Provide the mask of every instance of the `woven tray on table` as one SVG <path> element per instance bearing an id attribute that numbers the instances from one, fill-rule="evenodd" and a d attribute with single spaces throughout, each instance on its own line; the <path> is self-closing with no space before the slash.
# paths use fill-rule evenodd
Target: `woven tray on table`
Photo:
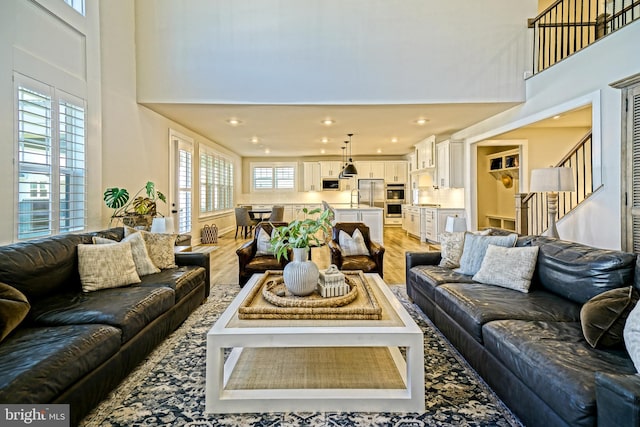
<path id="1" fill-rule="evenodd" d="M 243 319 L 324 319 L 377 320 L 381 318 L 382 311 L 367 280 L 361 271 L 345 272 L 345 279 L 351 288 L 350 292 L 340 297 L 323 298 L 316 292 L 304 297 L 295 296 L 285 292 L 281 271 L 267 271 L 238 308 L 238 318 Z"/>

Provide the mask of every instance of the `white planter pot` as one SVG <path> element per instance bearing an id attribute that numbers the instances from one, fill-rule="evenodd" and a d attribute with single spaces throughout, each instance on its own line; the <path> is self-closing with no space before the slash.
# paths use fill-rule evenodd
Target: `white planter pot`
<path id="1" fill-rule="evenodd" d="M 289 262 L 284 268 L 283 277 L 286 288 L 293 294 L 299 296 L 304 296 L 313 293 L 316 288 L 318 283 L 319 273 L 317 266 L 313 262 L 308 260 L 308 255 L 309 247 L 304 248 L 293 248 L 293 261 Z"/>

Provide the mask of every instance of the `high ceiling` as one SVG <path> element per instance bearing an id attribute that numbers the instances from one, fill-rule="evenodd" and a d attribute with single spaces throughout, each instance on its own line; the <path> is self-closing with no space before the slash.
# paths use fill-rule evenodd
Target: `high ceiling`
<path id="1" fill-rule="evenodd" d="M 354 156 L 373 155 L 404 155 L 412 150 L 414 144 L 431 135 L 436 135 L 440 141 L 457 131 L 513 107 L 514 103 L 402 105 L 233 105 L 167 104 L 155 103 L 146 105 L 153 110 L 222 145 L 244 157 L 281 156 L 340 156 L 348 133 L 353 133 L 352 150 Z M 329 126 L 321 122 L 327 118 L 336 122 Z M 234 126 L 229 123 L 230 118 L 241 122 Z M 426 119 L 425 124 L 418 124 L 417 119 Z M 325 144 L 323 138 L 329 139 Z"/>

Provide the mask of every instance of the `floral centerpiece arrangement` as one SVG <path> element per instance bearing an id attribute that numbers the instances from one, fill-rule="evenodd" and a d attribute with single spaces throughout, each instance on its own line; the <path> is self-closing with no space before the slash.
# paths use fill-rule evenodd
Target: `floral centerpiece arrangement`
<path id="1" fill-rule="evenodd" d="M 149 181 L 131 197 L 128 191 L 124 188 L 112 187 L 107 188 L 103 194 L 103 199 L 106 206 L 114 210 L 111 217 L 110 224 L 116 219 L 122 219 L 123 223 L 133 227 L 142 225 L 143 226 L 149 227 L 154 217 L 158 216 L 157 203 L 159 201 L 166 203 L 166 196 L 161 192 L 155 189 L 155 184 Z"/>

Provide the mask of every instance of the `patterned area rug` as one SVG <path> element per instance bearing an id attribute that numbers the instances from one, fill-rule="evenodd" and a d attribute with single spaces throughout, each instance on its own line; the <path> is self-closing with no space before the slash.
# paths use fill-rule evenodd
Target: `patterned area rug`
<path id="1" fill-rule="evenodd" d="M 207 302 L 200 307 L 131 374 L 113 393 L 82 421 L 81 427 L 116 426 L 336 426 L 391 426 L 408 427 L 431 426 L 522 426 L 519 422 L 449 344 L 416 305 L 409 302 L 403 285 L 389 286 L 424 332 L 426 413 L 277 413 L 208 415 L 204 413 L 206 333 L 239 291 L 238 285 L 215 285 Z"/>

